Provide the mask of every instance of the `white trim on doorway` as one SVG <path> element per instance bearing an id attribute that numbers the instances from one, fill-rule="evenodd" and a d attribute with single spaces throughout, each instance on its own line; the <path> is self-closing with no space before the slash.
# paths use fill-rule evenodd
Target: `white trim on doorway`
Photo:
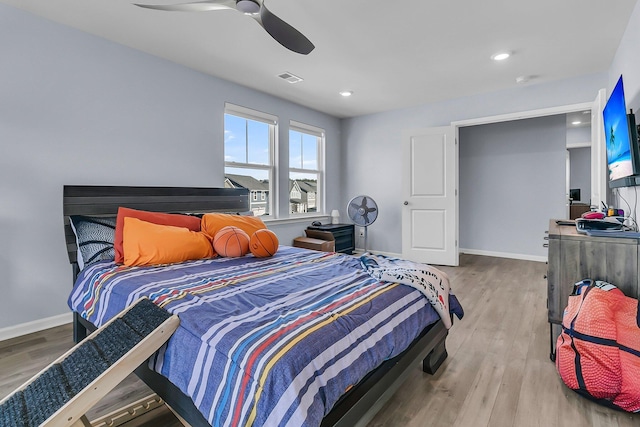
<path id="1" fill-rule="evenodd" d="M 588 102 L 584 103 L 581 103 L 555 107 L 512 113 L 457 121 L 451 122 L 451 125 L 455 127 L 462 127 L 479 125 L 509 121 L 556 115 L 586 110 L 591 110 L 593 106 L 593 102 Z"/>

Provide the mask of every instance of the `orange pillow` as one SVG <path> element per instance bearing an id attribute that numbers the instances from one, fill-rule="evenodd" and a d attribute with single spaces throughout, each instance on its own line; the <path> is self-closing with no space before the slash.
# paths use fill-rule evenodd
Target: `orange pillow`
<path id="1" fill-rule="evenodd" d="M 123 207 L 119 207 L 116 221 L 116 225 L 114 241 L 115 262 L 121 265 L 124 261 L 123 248 L 123 236 L 124 218 L 129 217 L 136 218 L 153 224 L 183 227 L 193 231 L 200 231 L 200 218 L 192 216 L 144 211 Z"/>
<path id="2" fill-rule="evenodd" d="M 266 227 L 262 220 L 258 217 L 252 216 L 246 216 L 229 214 L 207 213 L 202 217 L 201 224 L 201 230 L 213 239 L 219 230 L 227 226 L 234 226 L 239 228 L 250 236 L 256 231 L 260 229 L 265 229 Z"/>
<path id="3" fill-rule="evenodd" d="M 204 233 L 191 231 L 183 227 L 179 227 L 159 225 L 129 217 L 124 217 L 123 237 L 124 265 L 131 266 L 165 264 L 197 259 L 210 258 L 215 255 L 211 241 Z"/>

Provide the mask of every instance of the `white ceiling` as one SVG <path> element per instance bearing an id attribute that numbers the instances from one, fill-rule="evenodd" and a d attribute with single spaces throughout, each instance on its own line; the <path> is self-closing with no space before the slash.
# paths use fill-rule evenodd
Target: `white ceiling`
<path id="1" fill-rule="evenodd" d="M 269 9 L 308 37 L 317 47 L 307 56 L 290 52 L 272 39 L 254 20 L 235 11 L 221 11 L 194 13 L 157 11 L 135 7 L 130 0 L 0 0 L 5 3 L 46 18 L 221 78 L 283 98 L 338 117 L 350 117 L 515 87 L 518 75 L 535 76 L 528 85 L 608 70 L 636 0 L 409 0 L 401 1 L 359 0 L 265 0 Z M 499 63 L 490 60 L 490 56 L 501 50 L 514 52 L 509 60 Z M 276 76 L 286 71 L 303 78 L 303 83 L 291 84 Z M 172 4 L 188 0 L 136 0 L 141 3 Z M 355 92 L 350 98 L 343 98 L 337 93 L 343 89 Z"/>

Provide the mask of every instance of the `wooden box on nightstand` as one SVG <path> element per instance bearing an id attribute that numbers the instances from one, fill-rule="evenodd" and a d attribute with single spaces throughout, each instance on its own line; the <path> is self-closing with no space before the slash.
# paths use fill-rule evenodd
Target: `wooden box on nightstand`
<path id="1" fill-rule="evenodd" d="M 294 239 L 293 246 L 297 247 L 326 252 L 335 252 L 335 239 L 332 233 L 327 231 L 313 230 L 305 230 L 306 237 L 298 237 Z"/>

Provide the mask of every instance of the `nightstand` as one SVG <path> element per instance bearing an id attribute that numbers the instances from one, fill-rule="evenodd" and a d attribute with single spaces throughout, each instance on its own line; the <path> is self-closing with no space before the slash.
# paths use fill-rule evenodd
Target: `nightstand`
<path id="1" fill-rule="evenodd" d="M 352 254 L 355 247 L 355 229 L 353 224 L 326 224 L 328 225 L 308 226 L 307 229 L 325 231 L 331 232 L 335 240 L 335 251 L 348 254 Z"/>

